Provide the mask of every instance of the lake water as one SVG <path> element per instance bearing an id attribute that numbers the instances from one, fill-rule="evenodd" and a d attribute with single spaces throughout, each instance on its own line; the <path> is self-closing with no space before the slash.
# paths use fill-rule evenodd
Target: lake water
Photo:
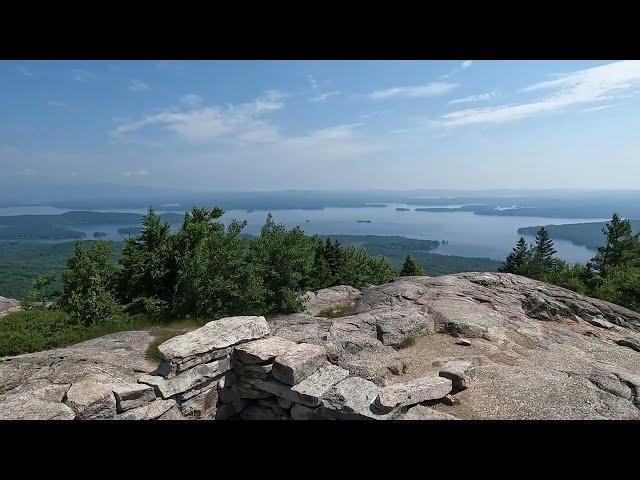
<path id="1" fill-rule="evenodd" d="M 517 229 L 521 227 L 552 224 L 581 223 L 593 221 L 605 221 L 609 219 L 597 218 L 590 219 L 495 216 L 475 215 L 471 212 L 415 212 L 416 205 L 390 204 L 384 207 L 346 208 L 326 208 L 322 210 L 272 210 L 274 219 L 288 227 L 299 226 L 308 234 L 394 235 L 420 239 L 449 241 L 437 249 L 435 253 L 475 257 L 486 257 L 502 260 L 512 249 L 519 237 Z M 571 262 L 585 262 L 594 256 L 594 251 L 564 240 L 553 240 L 559 257 Z M 232 219 L 247 220 L 246 233 L 257 234 L 264 223 L 268 212 L 262 211 L 228 210 L 223 217 L 223 222 Z M 59 214 L 69 211 L 50 207 L 30 207 L 0 208 L 0 215 L 41 214 Z M 117 229 L 129 225 L 95 225 L 88 227 L 72 227 L 78 231 L 83 231 L 91 240 L 95 231 L 108 233 L 105 239 L 121 240 L 123 236 L 117 233 Z M 144 213 L 145 209 L 107 209 L 95 211 Z M 534 237 L 524 236 L 527 241 L 534 242 Z M 396 208 L 408 208 L 410 211 L 397 211 Z M 371 220 L 371 223 L 359 223 L 358 220 Z"/>

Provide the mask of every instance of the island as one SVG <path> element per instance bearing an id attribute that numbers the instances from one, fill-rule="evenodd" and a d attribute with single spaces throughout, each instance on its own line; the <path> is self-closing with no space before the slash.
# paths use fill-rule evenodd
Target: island
<path id="1" fill-rule="evenodd" d="M 409 210 L 411 209 L 402 207 L 398 207 L 397 206 L 396 211 L 411 211 Z"/>

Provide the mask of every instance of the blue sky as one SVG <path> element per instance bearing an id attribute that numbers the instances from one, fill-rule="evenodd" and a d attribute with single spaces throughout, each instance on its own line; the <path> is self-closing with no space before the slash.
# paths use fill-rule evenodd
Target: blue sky
<path id="1" fill-rule="evenodd" d="M 300 188 L 344 189 L 380 188 L 401 189 L 424 188 L 637 188 L 640 175 L 640 62 L 636 61 L 454 61 L 57 61 L 0 61 L 0 182 L 54 184 L 108 182 L 121 184 L 231 190 Z"/>

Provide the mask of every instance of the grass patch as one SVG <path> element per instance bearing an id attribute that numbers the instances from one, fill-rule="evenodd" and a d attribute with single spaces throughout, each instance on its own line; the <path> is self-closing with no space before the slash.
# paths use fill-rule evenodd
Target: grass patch
<path id="1" fill-rule="evenodd" d="M 89 326 L 73 323 L 67 313 L 58 309 L 30 309 L 12 313 L 0 319 L 0 356 L 15 355 L 68 346 L 80 342 L 112 333 L 123 331 L 148 329 L 153 322 L 148 318 L 143 316 L 129 316 L 117 315 L 106 322 Z"/>
<path id="2" fill-rule="evenodd" d="M 319 312 L 318 316 L 329 318 L 337 318 L 342 317 L 349 316 L 353 314 L 353 307 L 350 305 L 342 305 L 340 306 L 327 308 Z"/>
<path id="3" fill-rule="evenodd" d="M 167 324 L 153 326 L 150 330 L 151 335 L 154 336 L 154 340 L 149 344 L 145 353 L 145 357 L 149 360 L 154 361 L 159 361 L 163 359 L 157 347 L 169 339 L 196 329 L 203 325 L 207 321 L 185 320 L 178 320 L 166 323 Z"/>

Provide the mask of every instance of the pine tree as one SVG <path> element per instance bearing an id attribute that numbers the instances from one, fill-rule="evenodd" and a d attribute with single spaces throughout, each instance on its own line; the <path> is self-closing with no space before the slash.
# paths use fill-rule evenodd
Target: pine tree
<path id="1" fill-rule="evenodd" d="M 507 257 L 504 263 L 499 269 L 500 272 L 524 275 L 526 273 L 526 269 L 530 261 L 531 253 L 526 241 L 521 237 L 512 251 Z"/>
<path id="2" fill-rule="evenodd" d="M 404 263 L 399 274 L 401 276 L 422 276 L 426 274 L 422 268 L 412 256 L 407 255 Z"/>
<path id="3" fill-rule="evenodd" d="M 606 238 L 606 243 L 603 247 L 598 247 L 596 256 L 591 261 L 594 268 L 599 272 L 602 277 L 606 276 L 608 268 L 617 266 L 627 259 L 626 257 L 633 252 L 636 243 L 629 220 L 620 218 L 618 214 L 614 213 L 610 222 L 606 224 L 602 231 Z"/>

